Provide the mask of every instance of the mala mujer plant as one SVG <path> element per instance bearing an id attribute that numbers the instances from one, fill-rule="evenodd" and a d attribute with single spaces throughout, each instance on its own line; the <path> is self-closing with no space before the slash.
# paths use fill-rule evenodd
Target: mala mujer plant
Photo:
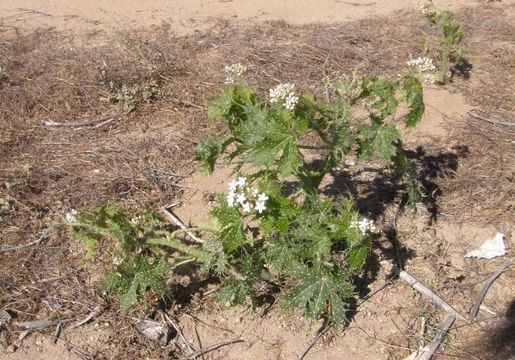
<path id="1" fill-rule="evenodd" d="M 414 186 L 408 194 L 417 194 L 417 181 L 411 177 L 410 166 L 404 155 L 400 134 L 393 121 L 396 110 L 402 102 L 408 110 L 404 118 L 404 126 L 413 127 L 420 121 L 424 111 L 421 82 L 410 74 L 398 80 L 384 80 L 374 76 L 343 78 L 333 83 L 334 101 L 330 103 L 319 102 L 313 94 L 297 95 L 294 84 L 281 84 L 270 90 L 269 99 L 262 99 L 255 90 L 238 80 L 244 66 L 230 66 L 227 71 L 234 75 L 222 95 L 208 107 L 208 117 L 225 122 L 229 130 L 225 138 L 209 137 L 196 148 L 196 158 L 202 161 L 207 172 L 211 173 L 220 159 L 233 164 L 237 177 L 229 183 L 227 194 L 218 194 L 218 205 L 213 208 L 206 222 L 188 230 L 196 233 L 204 240 L 202 244 L 187 245 L 179 240 L 186 230 L 167 231 L 153 218 L 131 222 L 121 211 L 108 207 L 78 218 L 72 225 L 72 234 L 89 244 L 91 249 L 103 237 L 117 237 L 121 244 L 117 262 L 117 271 L 108 277 L 105 289 L 118 292 L 123 306 L 133 304 L 151 288 L 156 295 L 165 296 L 163 285 L 169 269 L 179 262 L 193 261 L 221 279 L 220 302 L 229 304 L 242 303 L 249 299 L 254 302 L 274 289 L 278 291 L 285 309 L 299 308 L 311 319 L 323 319 L 329 325 L 338 325 L 343 321 L 354 293 L 352 279 L 360 273 L 369 253 L 374 223 L 357 212 L 351 199 L 343 197 L 327 198 L 320 196 L 319 189 L 326 174 L 335 167 L 343 166 L 347 157 L 352 156 L 362 160 L 378 157 L 390 170 L 394 169 Z M 369 118 L 361 121 L 354 120 L 353 112 L 365 108 Z"/>
<path id="2" fill-rule="evenodd" d="M 430 1 L 422 6 L 422 12 L 427 18 L 430 24 L 434 26 L 438 26 L 442 34 L 442 38 L 440 42 L 441 48 L 441 57 L 440 70 L 438 75 L 436 81 L 442 84 L 446 84 L 449 80 L 451 75 L 450 68 L 451 58 L 455 64 L 459 64 L 462 60 L 462 52 L 461 43 L 464 35 L 460 25 L 455 20 L 455 16 L 453 12 L 448 10 L 440 11 L 436 9 L 431 1 Z"/>

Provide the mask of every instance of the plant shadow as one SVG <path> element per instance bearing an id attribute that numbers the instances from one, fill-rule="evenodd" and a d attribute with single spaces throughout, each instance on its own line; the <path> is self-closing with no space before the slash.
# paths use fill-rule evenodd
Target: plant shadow
<path id="1" fill-rule="evenodd" d="M 466 80 L 470 79 L 471 70 L 473 69 L 473 65 L 466 59 L 465 58 L 461 58 L 459 62 L 455 64 L 455 66 L 451 69 L 452 77 L 456 76 L 462 78 Z"/>

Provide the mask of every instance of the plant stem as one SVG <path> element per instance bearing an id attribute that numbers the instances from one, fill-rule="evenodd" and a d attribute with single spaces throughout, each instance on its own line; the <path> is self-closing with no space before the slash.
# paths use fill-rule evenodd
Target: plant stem
<path id="1" fill-rule="evenodd" d="M 181 242 L 170 236 L 164 238 L 147 239 L 147 244 L 154 245 L 162 246 L 166 246 L 172 248 L 195 258 L 202 261 L 205 259 L 205 252 L 199 249 L 191 247 Z"/>
<path id="2" fill-rule="evenodd" d="M 446 84 L 448 79 L 447 78 L 448 69 L 449 65 L 449 56 L 450 50 L 448 46 L 444 45 L 443 48 L 442 59 L 441 72 L 442 84 Z"/>

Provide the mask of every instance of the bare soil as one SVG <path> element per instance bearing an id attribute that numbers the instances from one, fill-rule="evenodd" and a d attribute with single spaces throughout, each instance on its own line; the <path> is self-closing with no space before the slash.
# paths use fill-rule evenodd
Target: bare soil
<path id="1" fill-rule="evenodd" d="M 240 61 L 250 66 L 248 81 L 263 93 L 277 82 L 295 82 L 298 88 L 322 95 L 324 72 L 361 72 L 393 77 L 406 71 L 406 59 L 420 55 L 419 44 L 423 38 L 436 45 L 439 35 L 420 14 L 418 1 L 259 1 L 193 1 L 181 3 L 170 1 L 113 1 L 100 7 L 88 0 L 72 6 L 57 0 L 34 1 L 20 0 L 15 3 L 0 0 L 0 205 L 0 310 L 6 310 L 16 321 L 65 320 L 58 338 L 54 338 L 56 327 L 26 333 L 14 324 L 0 319 L 0 359 L 136 359 L 179 358 L 188 353 L 177 337 L 163 348 L 135 332 L 134 321 L 147 318 L 162 321 L 162 312 L 173 318 L 196 349 L 240 337 L 245 341 L 231 344 L 204 355 L 204 359 L 298 359 L 320 329 L 297 313 L 284 313 L 273 296 L 263 307 L 221 307 L 216 300 L 216 279 L 200 278 L 188 267 L 170 279 L 177 301 L 146 310 L 142 305 L 121 313 L 117 299 L 98 290 L 104 275 L 112 266 L 108 245 L 100 249 L 93 261 L 84 260 L 85 246 L 72 240 L 62 224 L 64 215 L 73 208 L 80 211 L 111 202 L 137 211 L 177 203 L 175 211 L 185 223 L 197 224 L 209 211 L 215 192 L 225 192 L 231 169 L 222 167 L 211 178 L 202 175 L 192 157 L 194 146 L 208 134 L 224 132 L 223 126 L 207 121 L 205 108 L 224 86 L 223 66 Z M 404 136 L 429 196 L 414 214 L 402 208 L 404 189 L 381 175 L 338 170 L 326 178 L 324 194 L 346 193 L 355 197 L 360 212 L 375 219 L 381 229 L 364 274 L 356 284 L 359 296 L 347 326 L 321 336 L 305 359 L 403 359 L 433 339 L 446 315 L 403 282 L 390 279 L 391 264 L 399 264 L 464 315 L 469 311 L 486 278 L 504 261 L 513 259 L 513 182 L 515 139 L 513 85 L 515 1 L 435 1 L 436 5 L 452 6 L 465 32 L 464 53 L 469 67 L 456 70 L 452 83 L 445 86 L 428 86 L 423 90 L 428 109 L 420 127 Z M 490 288 L 476 323 L 456 322 L 436 355 L 437 359 L 507 359 L 515 356 L 514 327 L 515 272 L 511 266 Z M 497 232 L 505 233 L 508 255 L 492 260 L 465 259 L 463 255 Z M 9 251 L 5 249 L 33 242 L 49 227 L 50 235 L 35 246 Z M 98 306 L 101 312 L 88 323 L 73 329 L 73 324 L 87 317 Z M 133 97 L 115 101 L 123 86 L 134 89 Z"/>

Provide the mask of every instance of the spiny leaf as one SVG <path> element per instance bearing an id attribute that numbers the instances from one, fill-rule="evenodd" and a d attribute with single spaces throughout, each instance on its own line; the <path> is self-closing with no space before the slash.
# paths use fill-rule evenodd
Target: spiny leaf
<path id="1" fill-rule="evenodd" d="M 166 286 L 166 275 L 171 267 L 164 258 L 158 257 L 151 263 L 144 256 L 139 256 L 135 258 L 126 258 L 118 267 L 118 272 L 114 274 L 112 273 L 108 275 L 103 287 L 106 291 L 113 292 L 117 292 L 120 300 L 121 307 L 125 309 L 135 304 L 138 300 L 144 296 L 147 290 L 151 289 L 159 296 L 164 297 L 168 290 Z"/>
<path id="2" fill-rule="evenodd" d="M 228 255 L 231 254 L 243 244 L 245 239 L 243 228 L 243 219 L 237 208 L 228 208 L 226 198 L 222 196 L 218 198 L 220 205 L 212 209 L 211 215 L 217 219 L 221 227 L 221 230 L 219 235 L 219 239 Z"/>
<path id="3" fill-rule="evenodd" d="M 359 155 L 361 159 L 366 159 L 378 154 L 385 162 L 389 162 L 391 158 L 396 152 L 396 144 L 400 137 L 398 130 L 393 125 L 387 124 L 388 125 L 383 125 L 361 126 L 358 130 L 360 138 L 359 141 Z"/>
<path id="4" fill-rule="evenodd" d="M 215 164 L 218 158 L 223 152 L 228 145 L 230 144 L 231 140 L 225 141 L 221 139 L 214 137 L 208 137 L 196 146 L 194 156 L 195 160 L 201 160 L 203 163 L 203 169 L 207 174 L 211 174 L 214 170 Z"/>
<path id="5" fill-rule="evenodd" d="M 425 107 L 423 98 L 423 94 L 422 85 L 419 80 L 415 77 L 411 75 L 406 75 L 402 84 L 402 92 L 404 101 L 408 104 L 409 110 L 408 114 L 406 116 L 405 123 L 408 128 L 413 128 L 420 122 L 425 111 Z"/>
<path id="6" fill-rule="evenodd" d="M 344 301 L 353 295 L 353 287 L 343 278 L 339 274 L 333 275 L 329 272 L 310 269 L 309 271 L 302 273 L 302 277 L 298 279 L 298 284 L 292 290 L 283 300 L 283 304 L 286 309 L 300 308 L 309 316 L 316 319 L 325 316 L 328 324 L 337 325 L 343 320 L 346 309 Z"/>
<path id="7" fill-rule="evenodd" d="M 257 102 L 258 98 L 254 90 L 247 86 L 239 84 L 231 87 L 224 91 L 222 95 L 209 105 L 208 110 L 208 117 L 213 120 L 224 120 L 228 123 L 230 127 L 238 125 L 243 119 L 243 121 L 247 120 L 246 107 Z"/>
<path id="8" fill-rule="evenodd" d="M 381 123 L 383 119 L 392 114 L 393 114 L 398 105 L 398 102 L 395 96 L 396 91 L 398 86 L 397 82 L 379 79 L 378 77 L 368 77 L 364 79 L 364 86 L 366 90 L 365 95 L 376 97 L 376 99 L 372 105 L 372 107 L 380 112 L 380 118 L 375 118 Z"/>
<path id="9" fill-rule="evenodd" d="M 352 271 L 357 270 L 362 268 L 370 251 L 370 241 L 368 237 L 365 237 L 361 243 L 351 246 L 347 252 L 347 262 L 349 270 Z"/>
<path id="10" fill-rule="evenodd" d="M 203 267 L 209 270 L 212 270 L 219 275 L 223 273 L 227 268 L 228 262 L 222 243 L 217 239 L 207 241 L 203 244 L 203 248 L 207 254 L 204 260 Z"/>

